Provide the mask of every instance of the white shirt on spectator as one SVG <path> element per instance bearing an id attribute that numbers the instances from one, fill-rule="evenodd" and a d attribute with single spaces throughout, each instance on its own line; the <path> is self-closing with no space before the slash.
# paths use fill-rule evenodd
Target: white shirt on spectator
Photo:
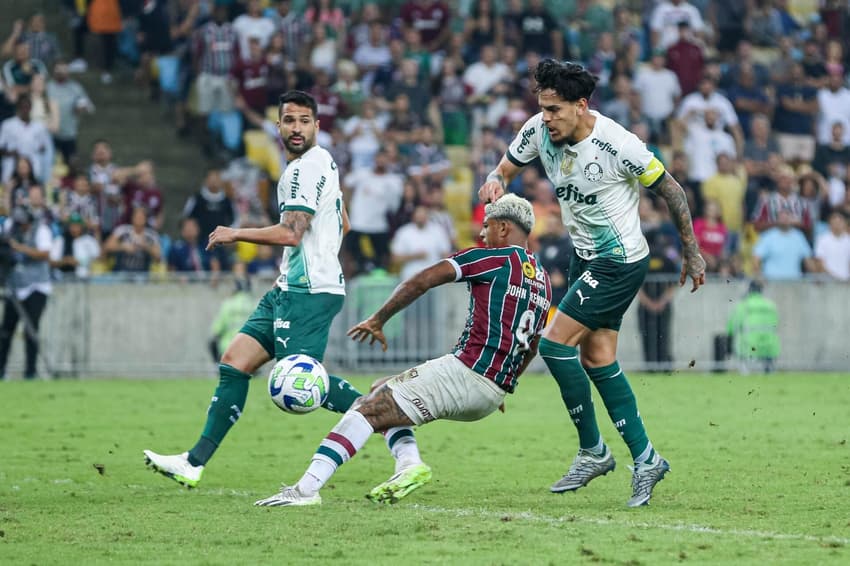
<path id="1" fill-rule="evenodd" d="M 35 227 L 35 248 L 41 252 L 51 252 L 53 245 L 53 234 L 50 228 L 43 222 L 39 222 Z M 23 287 L 14 289 L 17 299 L 22 301 L 27 299 L 32 293 L 37 291 L 48 296 L 52 290 L 52 285 L 49 281 L 44 283 L 36 283 Z M 11 218 L 7 218 L 3 227 L 4 232 L 10 233 L 14 226 L 14 222 Z"/>
<path id="2" fill-rule="evenodd" d="M 44 156 L 52 152 L 53 148 L 52 137 L 44 124 L 31 121 L 27 123 L 21 120 L 17 115 L 2 122 L 0 126 L 0 149 L 26 157 L 32 164 L 34 176 L 43 183 L 51 172 L 45 170 Z M 5 183 L 13 175 L 15 164 L 15 157 L 8 155 L 3 158 L 0 179 Z"/>
<path id="3" fill-rule="evenodd" d="M 264 17 L 253 17 L 248 14 L 242 14 L 235 19 L 232 25 L 236 32 L 239 40 L 241 57 L 246 60 L 250 59 L 249 44 L 249 38 L 254 36 L 258 38 L 263 49 L 267 47 L 271 37 L 275 32 L 275 26 L 272 20 Z"/>
<path id="4" fill-rule="evenodd" d="M 401 227 L 396 233 L 391 244 L 391 252 L 396 256 L 418 254 L 422 253 L 426 254 L 425 258 L 408 261 L 401 268 L 400 276 L 402 280 L 406 280 L 426 268 L 438 262 L 451 252 L 451 243 L 443 228 L 430 221 L 422 228 L 411 222 Z"/>
<path id="5" fill-rule="evenodd" d="M 850 236 L 846 233 L 837 236 L 830 230 L 819 236 L 816 242 L 815 249 L 815 257 L 822 261 L 825 271 L 834 278 L 842 281 L 846 281 L 850 280 Z"/>
<path id="6" fill-rule="evenodd" d="M 717 121 L 716 128 L 721 130 L 729 126 L 737 125 L 739 122 L 736 111 L 730 101 L 724 96 L 716 91 L 711 93 L 707 99 L 698 91 L 689 94 L 683 98 L 678 112 L 677 117 L 681 119 L 687 119 L 688 125 L 695 124 L 703 124 L 705 111 L 708 109 L 714 109 L 717 113 Z"/>
<path id="7" fill-rule="evenodd" d="M 844 132 L 842 142 L 846 145 L 850 144 L 850 90 L 843 87 L 834 92 L 826 88 L 818 89 L 817 98 L 820 109 L 817 122 L 817 140 L 819 144 L 829 144 L 832 140 L 832 127 L 834 123 L 839 122 L 844 126 Z"/>
<path id="8" fill-rule="evenodd" d="M 695 125 L 688 128 L 688 132 L 684 144 L 684 149 L 689 158 L 689 178 L 695 181 L 702 182 L 717 172 L 716 159 L 719 154 L 724 153 L 733 157 L 736 155 L 736 149 L 735 142 L 731 135 L 721 130 L 711 129 L 704 126 Z"/>
<path id="9" fill-rule="evenodd" d="M 97 240 L 89 234 L 84 234 L 74 239 L 72 243 L 72 254 L 77 263 L 75 273 L 78 278 L 84 279 L 89 277 L 91 263 L 100 256 L 100 246 Z M 53 240 L 50 255 L 51 261 L 57 261 L 62 258 L 65 243 L 64 236 L 58 236 Z"/>
<path id="10" fill-rule="evenodd" d="M 494 87 L 501 82 L 510 78 L 510 70 L 508 66 L 503 63 L 498 63 L 488 66 L 480 61 L 469 66 L 464 73 L 463 78 L 464 83 L 472 89 L 473 95 L 478 96 L 486 94 Z"/>
<path id="11" fill-rule="evenodd" d="M 353 55 L 353 61 L 362 69 L 373 69 L 391 62 L 391 54 L 389 49 L 386 45 L 376 46 L 367 43 L 357 47 Z"/>
<path id="12" fill-rule="evenodd" d="M 673 71 L 665 68 L 657 70 L 649 65 L 643 65 L 638 70 L 633 85 L 635 89 L 642 93 L 642 111 L 647 117 L 658 120 L 665 119 L 672 115 L 675 108 L 676 99 L 682 94 L 678 78 Z"/>
<path id="13" fill-rule="evenodd" d="M 687 2 L 683 2 L 676 6 L 667 0 L 658 4 L 653 11 L 650 20 L 650 27 L 652 31 L 659 33 L 659 47 L 666 49 L 678 40 L 678 24 L 683 21 L 687 21 L 694 32 L 698 33 L 703 31 L 705 27 L 701 14 L 696 7 Z"/>
<path id="14" fill-rule="evenodd" d="M 403 180 L 400 175 L 389 173 L 380 174 L 370 169 L 359 169 L 346 176 L 344 185 L 352 191 L 349 214 L 349 218 L 352 230 L 365 233 L 388 233 L 390 228 L 387 214 L 398 210 L 403 192 Z"/>

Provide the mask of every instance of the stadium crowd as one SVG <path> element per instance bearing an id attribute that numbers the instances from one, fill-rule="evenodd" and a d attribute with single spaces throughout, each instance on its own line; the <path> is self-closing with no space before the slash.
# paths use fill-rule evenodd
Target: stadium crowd
<path id="1" fill-rule="evenodd" d="M 798 280 L 807 271 L 843 281 L 850 280 L 848 161 L 850 154 L 850 92 L 847 88 L 850 12 L 844 3 L 827 0 L 631 0 L 459 0 L 300 0 L 92 0 L 70 3 L 74 56 L 65 60 L 41 13 L 15 23 L 3 45 L 0 149 L 3 153 L 1 209 L 5 217 L 21 206 L 52 229 L 51 263 L 57 276 L 100 277 L 109 272 L 176 272 L 206 276 L 245 262 L 249 273 L 274 274 L 279 251 L 248 244 L 210 254 L 203 249 L 207 236 L 217 224 L 266 225 L 278 216 L 274 186 L 285 163 L 275 125 L 277 95 L 290 88 L 309 91 L 319 101 L 320 143 L 334 154 L 348 203 L 352 229 L 344 244 L 348 276 L 395 269 L 405 277 L 459 247 L 474 244 L 484 212 L 475 191 L 503 154 L 507 144 L 538 108 L 530 70 L 545 56 L 581 61 L 600 78 L 592 106 L 638 134 L 687 190 L 696 230 L 710 273 Z M 198 140 L 213 160 L 196 193 L 185 203 L 177 233 L 168 234 L 163 224 L 163 208 L 179 209 L 182 203 L 166 202 L 153 163 L 115 164 L 108 139 L 77 149 L 78 129 L 97 117 L 96 108 L 73 74 L 98 65 L 103 88 L 110 88 L 117 56 L 133 66 L 138 82 L 171 106 L 177 131 Z M 531 239 L 551 271 L 554 288 L 563 294 L 570 249 L 552 185 L 532 166 L 509 189 L 532 201 L 538 218 Z M 676 231 L 662 202 L 645 193 L 639 213 L 653 252 L 654 273 L 677 273 L 680 260 Z M 651 316 L 663 313 L 672 295 L 662 286 L 640 294 L 641 307 Z M 88 32 L 102 37 L 100 53 L 87 60 L 83 42 Z"/>

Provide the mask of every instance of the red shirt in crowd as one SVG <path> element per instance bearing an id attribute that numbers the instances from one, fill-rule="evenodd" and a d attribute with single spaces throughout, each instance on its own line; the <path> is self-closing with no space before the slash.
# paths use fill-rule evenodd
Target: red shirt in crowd
<path id="1" fill-rule="evenodd" d="M 722 222 L 717 222 L 713 226 L 709 226 L 708 222 L 703 218 L 696 218 L 693 223 L 694 232 L 701 251 L 707 255 L 718 257 L 722 257 L 728 235 L 728 231 Z"/>
<path id="2" fill-rule="evenodd" d="M 681 39 L 668 48 L 666 55 L 667 59 L 666 66 L 675 73 L 679 80 L 682 96 L 684 96 L 696 90 L 699 82 L 703 74 L 704 60 L 701 48 L 692 42 Z"/>
<path id="3" fill-rule="evenodd" d="M 237 60 L 231 70 L 231 76 L 238 84 L 240 96 L 244 99 L 248 107 L 263 115 L 268 104 L 268 89 L 269 65 L 264 57 L 259 60 Z"/>
<path id="4" fill-rule="evenodd" d="M 418 30 L 423 44 L 427 46 L 436 39 L 449 24 L 450 11 L 447 5 L 440 1 L 433 1 L 423 3 L 412 0 L 405 3 L 400 10 L 400 16 L 406 26 L 410 26 Z"/>

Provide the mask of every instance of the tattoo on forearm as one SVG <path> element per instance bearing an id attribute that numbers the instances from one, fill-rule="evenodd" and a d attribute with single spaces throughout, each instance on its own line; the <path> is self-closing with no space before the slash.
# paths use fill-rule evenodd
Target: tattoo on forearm
<path id="1" fill-rule="evenodd" d="M 281 224 L 292 231 L 298 239 L 302 238 L 304 234 L 310 227 L 313 215 L 299 210 L 285 211 Z"/>
<path id="2" fill-rule="evenodd" d="M 494 171 L 490 172 L 486 178 L 486 182 L 495 182 L 499 183 L 502 189 L 506 191 L 506 183 L 503 175 L 494 170 Z"/>
<path id="3" fill-rule="evenodd" d="M 680 185 L 669 173 L 665 173 L 663 178 L 657 190 L 658 194 L 666 201 L 672 220 L 678 231 L 686 254 L 695 255 L 699 253 L 699 249 L 693 229 L 691 215 L 684 190 Z"/>
<path id="4" fill-rule="evenodd" d="M 410 304 L 427 291 L 427 287 L 414 280 L 405 280 L 393 293 L 380 309 L 373 315 L 383 324 L 395 314 Z"/>

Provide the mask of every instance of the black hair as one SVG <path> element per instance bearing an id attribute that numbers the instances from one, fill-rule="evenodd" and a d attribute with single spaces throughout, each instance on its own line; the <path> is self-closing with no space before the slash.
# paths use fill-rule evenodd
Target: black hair
<path id="1" fill-rule="evenodd" d="M 589 100 L 595 89 L 598 77 L 592 74 L 579 64 L 558 61 L 548 58 L 541 61 L 534 70 L 534 77 L 537 84 L 535 91 L 539 93 L 544 90 L 552 89 L 565 101 L 574 102 L 583 98 Z"/>
<path id="2" fill-rule="evenodd" d="M 314 97 L 304 91 L 296 90 L 290 90 L 279 97 L 279 116 L 282 115 L 282 110 L 285 103 L 292 103 L 298 106 L 310 108 L 314 119 L 317 117 L 318 110 L 317 103 Z"/>

